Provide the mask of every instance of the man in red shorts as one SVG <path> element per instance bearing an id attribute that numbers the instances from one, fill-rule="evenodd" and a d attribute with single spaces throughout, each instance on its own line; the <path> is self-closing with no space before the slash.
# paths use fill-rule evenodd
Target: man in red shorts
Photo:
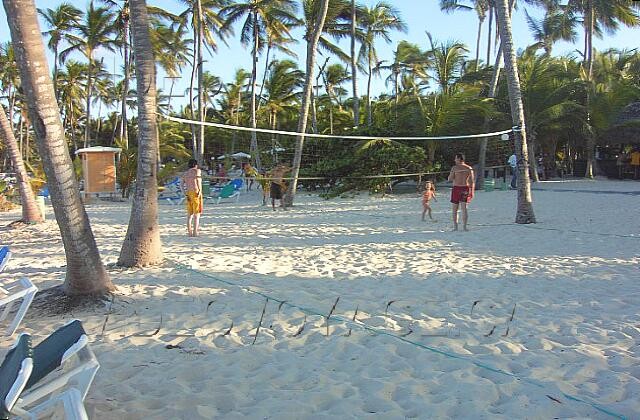
<path id="1" fill-rule="evenodd" d="M 457 153 L 455 156 L 455 164 L 451 169 L 448 180 L 453 182 L 453 187 L 451 195 L 452 211 L 452 215 L 454 227 L 454 231 L 458 231 L 458 208 L 461 208 L 463 227 L 464 231 L 467 231 L 468 214 L 467 210 L 467 206 L 472 200 L 475 188 L 475 182 L 474 173 L 472 167 L 465 163 L 465 158 L 463 153 Z"/>

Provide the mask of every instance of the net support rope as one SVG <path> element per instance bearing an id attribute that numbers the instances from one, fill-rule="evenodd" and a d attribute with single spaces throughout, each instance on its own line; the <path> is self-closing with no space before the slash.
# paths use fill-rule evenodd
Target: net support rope
<path id="1" fill-rule="evenodd" d="M 452 136 L 433 136 L 413 137 L 365 136 L 346 136 L 296 132 L 247 127 L 231 125 L 219 123 L 192 120 L 183 118 L 170 116 L 165 114 L 159 113 L 159 115 L 167 120 L 194 125 L 201 125 L 223 129 L 262 133 L 284 135 L 297 137 L 298 136 L 303 136 L 307 138 L 335 139 L 352 140 L 390 140 L 397 141 L 402 140 L 406 141 L 443 140 L 466 139 L 493 137 L 522 130 L 515 126 L 510 129 L 495 132 Z"/>
<path id="2" fill-rule="evenodd" d="M 343 323 L 351 327 L 370 332 L 376 335 L 398 340 L 413 346 L 448 358 L 470 363 L 476 367 L 509 377 L 534 386 L 543 390 L 549 390 L 549 385 L 543 382 L 498 368 L 472 358 L 421 343 L 393 333 L 386 329 L 371 326 L 359 321 L 338 315 L 331 315 L 332 319 Z M 178 269 L 200 275 L 226 285 L 239 288 L 248 292 L 301 311 L 308 315 L 324 317 L 328 322 L 327 315 L 315 309 L 302 306 L 274 296 L 270 291 L 263 292 L 245 284 L 241 284 L 218 277 L 206 272 L 200 271 L 175 260 L 166 258 Z M 586 397 L 579 397 L 557 390 L 561 395 L 568 400 L 587 405 L 604 414 L 622 420 L 627 420 L 626 416 L 611 410 L 598 402 L 592 401 Z"/>

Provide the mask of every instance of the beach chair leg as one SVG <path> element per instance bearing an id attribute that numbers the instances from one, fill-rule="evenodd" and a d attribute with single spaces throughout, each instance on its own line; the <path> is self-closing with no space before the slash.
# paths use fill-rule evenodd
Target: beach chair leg
<path id="1" fill-rule="evenodd" d="M 88 420 L 88 416 L 84 407 L 80 391 L 74 388 L 70 388 L 70 389 L 55 397 L 54 397 L 26 412 L 29 418 L 37 419 L 49 415 L 55 415 L 57 407 L 61 402 L 64 410 L 64 416 L 66 420 Z"/>
<path id="2" fill-rule="evenodd" d="M 13 335 L 13 334 L 21 322 L 25 315 L 27 311 L 35 296 L 37 289 L 36 290 L 32 290 L 23 297 L 22 303 L 13 321 L 7 330 L 7 335 L 9 336 Z"/>
<path id="3" fill-rule="evenodd" d="M 4 309 L 1 316 L 0 317 L 0 321 L 3 321 L 7 316 L 10 312 L 13 306 L 14 302 L 15 301 L 8 302 Z"/>

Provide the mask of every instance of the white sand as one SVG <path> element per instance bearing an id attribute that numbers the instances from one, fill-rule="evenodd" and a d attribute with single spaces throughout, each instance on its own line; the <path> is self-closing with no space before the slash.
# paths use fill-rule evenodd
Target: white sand
<path id="1" fill-rule="evenodd" d="M 628 418 L 640 418 L 640 240 L 639 195 L 593 193 L 597 191 L 640 191 L 637 182 L 582 181 L 536 184 L 534 194 L 537 226 L 513 225 L 516 192 L 478 192 L 470 214 L 471 232 L 450 232 L 448 190 L 442 190 L 434 209 L 438 223 L 420 222 L 420 197 L 408 194 L 382 199 L 365 195 L 328 201 L 304 194 L 296 208 L 284 212 L 258 206 L 258 194 L 243 195 L 240 201 L 206 206 L 201 238 L 186 237 L 183 206 L 161 205 L 162 240 L 168 260 L 163 268 L 131 270 L 114 267 L 126 228 L 129 205 L 113 203 L 93 204 L 88 209 L 99 246 L 118 291 L 104 334 L 100 335 L 108 308 L 99 308 L 52 319 L 29 314 L 21 327 L 39 338 L 74 316 L 83 321 L 101 366 L 85 405 L 94 419 L 301 418 L 607 418 L 606 413 L 567 398 L 566 394 L 597 403 Z M 15 232 L 0 231 L 0 243 L 11 245 L 14 255 L 3 276 L 28 276 L 41 288 L 59 284 L 64 274 L 64 255 L 51 208 L 46 225 Z M 350 320 L 358 307 L 358 322 L 465 359 L 448 357 L 387 335 L 377 335 L 335 319 L 327 336 L 324 318 L 308 314 L 304 331 L 294 338 L 306 317 L 300 307 L 326 315 L 339 296 L 334 315 Z M 266 298 L 250 292 L 249 288 L 297 306 L 269 301 L 257 342 L 251 345 Z M 0 225 L 16 219 L 19 212 L 0 214 Z M 13 340 L 0 339 L 0 356 Z M 174 266 L 174 261 L 189 265 L 201 273 Z M 513 377 L 484 368 L 480 364 L 509 372 Z M 152 336 L 162 317 L 161 332 Z M 553 190 L 576 189 L 582 192 L 558 192 Z M 514 320 L 507 323 L 516 304 Z"/>

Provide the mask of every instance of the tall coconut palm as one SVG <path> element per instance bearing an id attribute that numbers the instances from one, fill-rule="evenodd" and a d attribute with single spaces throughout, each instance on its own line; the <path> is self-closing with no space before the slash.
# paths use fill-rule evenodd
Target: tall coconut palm
<path id="1" fill-rule="evenodd" d="M 198 127 L 191 125 L 192 132 L 193 152 L 196 160 L 201 161 L 204 155 L 204 131 L 205 111 L 204 96 L 200 96 L 196 107 L 194 90 L 202 91 L 202 86 L 204 75 L 204 49 L 214 53 L 217 49 L 217 40 L 224 40 L 231 31 L 224 26 L 224 21 L 220 14 L 220 10 L 228 4 L 228 0 L 179 0 L 187 7 L 179 16 L 180 22 L 179 26 L 188 25 L 193 31 L 193 54 L 191 80 L 189 93 L 190 101 L 191 118 L 195 119 L 196 115 L 195 111 L 197 108 L 197 119 L 201 123 Z"/>
<path id="2" fill-rule="evenodd" d="M 446 13 L 451 13 L 460 10 L 466 11 L 475 10 L 478 17 L 478 26 L 476 42 L 475 70 L 477 71 L 479 67 L 480 44 L 482 32 L 482 28 L 488 12 L 492 13 L 491 10 L 491 0 L 470 0 L 471 5 L 463 4 L 461 0 L 440 0 L 440 9 Z M 489 34 L 489 41 L 490 43 L 491 34 Z"/>
<path id="3" fill-rule="evenodd" d="M 17 185 L 20 193 L 22 208 L 22 221 L 26 223 L 37 223 L 42 221 L 42 216 L 36 204 L 33 191 L 30 184 L 28 174 L 21 155 L 18 143 L 15 138 L 11 125 L 9 122 L 3 106 L 0 104 L 0 137 L 7 148 L 14 171 L 16 175 Z"/>
<path id="4" fill-rule="evenodd" d="M 297 8 L 295 0 L 248 0 L 244 2 L 232 4 L 223 9 L 222 13 L 226 21 L 225 26 L 229 27 L 245 17 L 241 32 L 241 41 L 244 45 L 251 46 L 252 62 L 251 85 L 251 124 L 253 129 L 257 128 L 257 122 L 256 113 L 257 109 L 256 94 L 257 67 L 259 54 L 267 43 L 267 38 L 291 38 L 290 31 L 293 26 L 300 23 L 295 14 Z M 260 155 L 257 142 L 257 134 L 254 130 L 251 134 L 250 151 L 257 168 L 261 168 Z"/>
<path id="5" fill-rule="evenodd" d="M 39 14 L 43 17 L 50 29 L 43 34 L 49 36 L 48 46 L 54 53 L 54 63 L 53 78 L 54 88 L 57 95 L 57 79 L 60 47 L 62 42 L 68 40 L 68 36 L 80 23 L 83 12 L 70 3 L 64 2 L 53 9 L 49 8 L 45 9 L 38 9 Z"/>
<path id="6" fill-rule="evenodd" d="M 76 27 L 76 33 L 67 35 L 71 46 L 61 52 L 60 57 L 64 62 L 69 54 L 75 51 L 82 53 L 88 59 L 89 69 L 87 76 L 86 99 L 86 117 L 84 141 L 84 146 L 88 147 L 90 143 L 91 125 L 91 104 L 94 87 L 94 77 L 98 64 L 96 60 L 95 54 L 98 49 L 102 48 L 114 52 L 118 45 L 118 40 L 116 39 L 117 27 L 115 24 L 115 16 L 107 7 L 95 7 L 94 2 L 92 0 L 81 24 Z"/>
<path id="7" fill-rule="evenodd" d="M 573 13 L 563 10 L 548 11 L 544 17 L 539 20 L 531 17 L 525 9 L 526 19 L 533 36 L 536 42 L 532 47 L 544 49 L 545 54 L 550 55 L 553 47 L 555 43 L 562 40 L 574 43 L 577 38 L 577 34 L 575 27 L 577 23 L 577 18 Z"/>
<path id="8" fill-rule="evenodd" d="M 363 32 L 363 39 L 359 55 L 361 61 L 365 61 L 368 69 L 367 92 L 367 102 L 366 107 L 368 126 L 372 126 L 371 91 L 371 84 L 374 68 L 378 66 L 379 61 L 375 43 L 378 38 L 381 38 L 388 43 L 391 43 L 390 32 L 394 30 L 406 32 L 407 28 L 405 23 L 401 19 L 399 11 L 388 3 L 382 1 L 371 7 L 363 7 L 360 20 Z"/>
<path id="9" fill-rule="evenodd" d="M 298 122 L 297 133 L 305 133 L 306 131 L 313 85 L 317 49 L 323 32 L 328 11 L 330 0 L 305 0 L 305 10 L 313 17 L 312 20 L 307 16 L 305 39 L 307 42 L 307 50 L 305 80 L 302 97 L 301 110 Z M 295 196 L 305 137 L 304 134 L 299 134 L 296 138 L 296 143 L 294 153 L 292 173 L 293 179 L 286 193 L 285 202 L 288 206 L 292 205 Z"/>
<path id="10" fill-rule="evenodd" d="M 515 222 L 521 224 L 535 223 L 529 175 L 529 156 L 527 144 L 525 121 L 516 57 L 513 44 L 509 0 L 496 0 L 497 22 L 500 34 L 503 52 L 511 112 L 513 125 L 518 129 L 514 131 L 516 150 L 516 155 L 518 163 L 518 202 Z"/>
<path id="11" fill-rule="evenodd" d="M 357 91 L 357 62 L 356 47 L 357 37 L 358 15 L 358 6 L 355 0 L 351 0 L 350 11 L 350 40 L 351 70 L 352 92 L 354 127 L 357 128 L 360 123 L 360 108 L 359 99 Z"/>
<path id="12" fill-rule="evenodd" d="M 85 100 L 88 66 L 86 63 L 81 63 L 74 60 L 68 60 L 63 69 L 59 70 L 58 77 L 58 90 L 59 100 L 64 118 L 63 124 L 73 146 L 73 151 L 78 150 L 78 136 L 77 134 L 78 122 L 81 118 L 83 109 L 83 101 Z"/>
<path id="13" fill-rule="evenodd" d="M 467 50 L 464 44 L 454 41 L 438 44 L 433 41 L 431 34 L 428 31 L 427 34 L 431 47 L 429 54 L 431 58 L 429 67 L 432 73 L 431 79 L 435 81 L 440 91 L 445 94 L 451 94 L 454 83 L 462 74 L 463 67 L 466 61 L 466 54 Z"/>
<path id="14" fill-rule="evenodd" d="M 128 149 L 127 96 L 129 92 L 130 76 L 131 65 L 130 64 L 131 57 L 130 50 L 130 9 L 129 0 L 99 0 L 111 8 L 115 8 L 116 11 L 115 24 L 118 34 L 120 48 L 123 59 L 123 85 L 121 90 L 120 107 L 121 118 L 119 136 L 123 141 L 124 147 Z"/>
<path id="15" fill-rule="evenodd" d="M 65 138 L 42 39 L 32 35 L 40 32 L 34 0 L 3 0 L 13 43 L 16 47 L 16 55 L 22 83 L 35 133 L 39 151 L 48 183 L 52 203 L 61 234 L 66 256 L 66 276 L 64 286 L 65 293 L 71 295 L 104 293 L 114 288 L 101 260 L 88 217 L 80 198 L 79 190 Z"/>
<path id="16" fill-rule="evenodd" d="M 191 48 L 192 40 L 187 37 L 187 28 L 183 26 L 170 27 L 159 21 L 154 21 L 152 25 L 151 37 L 155 56 L 159 66 L 166 72 L 171 81 L 168 97 L 167 107 L 171 110 L 171 104 L 175 82 L 180 75 L 182 69 L 189 61 L 189 57 L 192 53 Z"/>
<path id="17" fill-rule="evenodd" d="M 266 103 L 264 107 L 267 111 L 271 128 L 275 130 L 278 125 L 278 118 L 280 114 L 290 111 L 296 108 L 299 109 L 298 99 L 299 93 L 298 89 L 301 88 L 304 82 L 304 73 L 297 68 L 297 64 L 290 60 L 283 60 L 281 61 L 274 61 L 267 76 L 265 87 L 267 98 Z M 276 142 L 274 137 L 272 141 Z"/>
<path id="18" fill-rule="evenodd" d="M 151 40 L 149 19 L 146 6 L 146 0 L 130 0 L 130 4 L 132 20 L 133 44 L 136 74 L 138 105 L 138 155 L 136 185 L 128 228 L 118 261 L 119 265 L 130 267 L 155 265 L 162 262 L 162 251 L 158 221 L 157 176 L 157 160 L 158 134 L 156 112 L 156 71 Z"/>
<path id="19" fill-rule="evenodd" d="M 20 81 L 18 68 L 16 62 L 14 49 L 10 41 L 5 43 L 0 43 L 0 92 L 6 94 L 9 104 L 8 114 L 10 125 L 13 125 L 14 113 Z"/>
<path id="20" fill-rule="evenodd" d="M 342 103 L 340 99 L 341 95 L 337 92 L 344 92 L 344 88 L 340 87 L 351 79 L 345 67 L 340 64 L 332 64 L 327 67 L 324 73 L 323 80 L 328 100 L 330 126 L 330 134 L 334 134 L 333 107 L 334 100 L 338 107 L 338 111 L 342 111 Z"/>

